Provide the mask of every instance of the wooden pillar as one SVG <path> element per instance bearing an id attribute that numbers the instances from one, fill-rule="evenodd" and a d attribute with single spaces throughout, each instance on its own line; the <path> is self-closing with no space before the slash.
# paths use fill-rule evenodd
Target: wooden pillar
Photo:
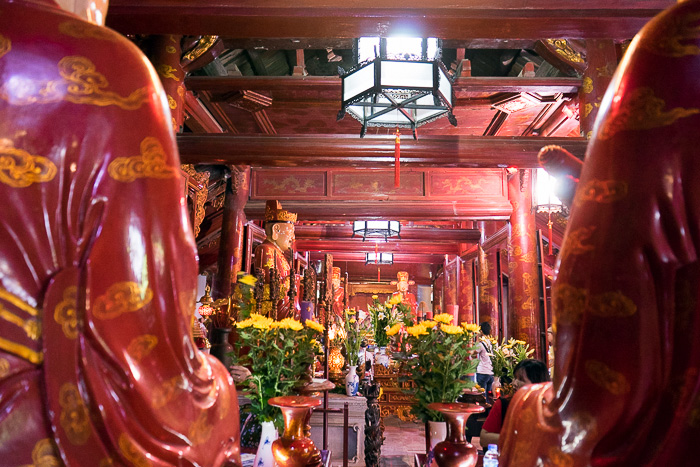
<path id="1" fill-rule="evenodd" d="M 586 41 L 586 53 L 587 67 L 583 76 L 583 85 L 579 91 L 580 113 L 580 127 L 582 136 L 590 139 L 599 107 L 605 92 L 610 82 L 617 65 L 617 55 L 615 46 L 612 40 L 600 40 L 595 39 Z"/>
<path id="2" fill-rule="evenodd" d="M 211 298 L 216 299 L 227 297 L 232 293 L 232 284 L 237 281 L 237 274 L 242 268 L 244 226 L 246 222 L 244 210 L 249 195 L 250 167 L 243 166 L 241 167 L 231 167 L 231 174 L 227 181 L 224 202 L 221 237 L 217 265 L 217 272 L 213 279 Z"/>
<path id="3" fill-rule="evenodd" d="M 492 335 L 496 336 L 499 325 L 498 318 L 498 285 L 499 283 L 497 275 L 497 248 L 492 248 L 488 251 L 484 251 L 479 245 L 478 267 L 479 275 L 479 322 L 487 322 L 491 324 L 492 330 Z M 483 242 L 497 231 L 497 225 L 492 221 L 488 222 L 480 221 L 479 226 Z"/>
<path id="4" fill-rule="evenodd" d="M 510 333 L 512 337 L 525 341 L 539 354 L 539 334 L 537 314 L 538 300 L 538 282 L 536 256 L 535 216 L 531 208 L 532 202 L 532 181 L 533 171 L 520 169 L 508 178 L 508 193 L 513 209 L 510 219 L 511 227 L 509 241 L 509 266 L 510 302 L 509 310 L 510 318 Z"/>
<path id="5" fill-rule="evenodd" d="M 166 93 L 171 114 L 171 120 L 173 131 L 177 133 L 181 130 L 184 119 L 184 102 L 185 90 L 184 81 L 185 73 L 181 66 L 181 36 L 171 35 L 158 35 L 149 37 L 145 45 L 146 53 L 157 72 Z"/>
<path id="6" fill-rule="evenodd" d="M 472 272 L 471 261 L 459 261 L 460 272 L 459 297 L 459 312 L 458 323 L 473 323 L 473 309 L 474 305 L 473 300 L 473 276 Z"/>

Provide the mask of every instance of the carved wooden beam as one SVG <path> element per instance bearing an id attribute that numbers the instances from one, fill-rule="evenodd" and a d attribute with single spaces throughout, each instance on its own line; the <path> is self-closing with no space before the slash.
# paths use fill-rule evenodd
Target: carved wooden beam
<path id="1" fill-rule="evenodd" d="M 256 167 L 335 167 L 339 166 L 372 167 L 392 167 L 394 163 L 394 143 L 392 137 L 366 137 L 334 135 L 324 136 L 277 136 L 179 135 L 177 139 L 182 163 L 191 164 L 223 164 L 250 165 Z M 537 153 L 544 146 L 552 144 L 560 145 L 579 158 L 583 158 L 588 141 L 583 138 L 506 137 L 428 136 L 414 140 L 401 141 L 401 164 L 424 167 L 479 168 L 501 168 L 511 166 L 522 168 L 538 168 Z"/>
<path id="2" fill-rule="evenodd" d="M 438 37 L 446 39 L 494 38 L 531 39 L 566 37 L 586 38 L 591 37 L 630 38 L 652 17 L 665 8 L 673 4 L 675 0 L 650 0 L 620 3 L 603 0 L 591 0 L 584 2 L 573 0 L 559 0 L 553 5 L 551 0 L 496 0 L 480 3 L 476 6 L 471 2 L 409 0 L 402 2 L 390 0 L 364 0 L 349 2 L 342 0 L 300 0 L 291 4 L 286 0 L 221 0 L 213 4 L 205 0 L 111 0 L 107 25 L 125 34 L 173 34 L 196 35 L 215 34 L 223 37 L 240 38 L 258 37 L 283 38 L 339 37 L 350 38 L 371 35 L 390 36 L 409 31 L 417 37 Z"/>
<path id="3" fill-rule="evenodd" d="M 480 231 L 477 229 L 449 229 L 402 226 L 400 234 L 401 236 L 401 241 L 424 241 L 428 242 L 433 241 L 466 242 L 478 242 L 480 238 Z M 319 241 L 341 239 L 350 239 L 352 236 L 352 226 L 319 225 L 295 225 L 295 236 L 298 242 L 302 240 L 307 241 Z"/>

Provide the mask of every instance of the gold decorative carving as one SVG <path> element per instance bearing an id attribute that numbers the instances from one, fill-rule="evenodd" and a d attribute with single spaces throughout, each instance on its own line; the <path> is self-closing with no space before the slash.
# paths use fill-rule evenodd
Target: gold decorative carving
<path id="1" fill-rule="evenodd" d="M 689 55 L 700 55 L 700 47 L 696 46 L 697 41 L 700 37 L 699 13 L 692 13 L 680 17 L 676 16 L 661 23 L 657 22 L 654 27 L 650 30 L 646 40 L 642 41 L 641 47 L 651 52 L 659 55 L 677 58 L 683 57 Z"/>
<path id="2" fill-rule="evenodd" d="M 1 349 L 18 356 L 34 364 L 39 364 L 43 362 L 43 352 L 34 350 L 22 345 L 0 337 L 0 349 Z"/>
<path id="3" fill-rule="evenodd" d="M 27 303 L 19 297 L 6 290 L 0 286 L 0 299 L 5 301 L 22 311 L 36 317 L 39 315 L 39 311 Z"/>
<path id="4" fill-rule="evenodd" d="M 181 168 L 188 176 L 188 192 L 192 191 L 194 216 L 193 225 L 195 239 L 199 235 L 202 221 L 205 219 L 205 205 L 208 198 L 208 185 L 210 176 L 210 172 L 205 171 L 201 172 L 197 172 L 193 165 L 182 165 Z"/>
<path id="5" fill-rule="evenodd" d="M 279 190 L 283 190 L 289 193 L 306 193 L 310 188 L 314 187 L 314 180 L 309 178 L 300 179 L 295 176 L 289 176 L 281 180 L 273 180 L 265 179 L 262 181 L 263 185 L 272 186 Z M 238 191 L 235 189 L 234 193 Z"/>
<path id="6" fill-rule="evenodd" d="M 120 451 L 125 458 L 132 463 L 134 467 L 150 467 L 153 465 L 149 460 L 139 449 L 132 439 L 127 434 L 123 433 L 119 436 L 118 443 Z"/>
<path id="7" fill-rule="evenodd" d="M 62 301 L 58 303 L 54 311 L 54 319 L 62 328 L 64 335 L 69 339 L 76 339 L 78 335 L 77 304 L 77 286 L 69 286 L 64 291 Z"/>
<path id="8" fill-rule="evenodd" d="M 207 412 L 202 411 L 195 422 L 190 427 L 188 435 L 191 443 L 196 446 L 205 443 L 210 438 L 213 428 L 213 426 L 207 421 Z"/>
<path id="9" fill-rule="evenodd" d="M 588 77 L 584 77 L 581 90 L 586 94 L 590 94 L 594 90 L 592 78 L 587 76 Z"/>
<path id="10" fill-rule="evenodd" d="M 145 86 L 132 92 L 129 96 L 123 97 L 114 92 L 107 90 L 109 83 L 106 77 L 97 71 L 95 66 L 88 58 L 79 56 L 69 56 L 59 60 L 58 69 L 61 79 L 46 81 L 34 80 L 28 77 L 17 77 L 4 83 L 0 89 L 0 98 L 13 105 L 45 104 L 59 102 L 63 100 L 77 104 L 93 105 L 102 107 L 113 105 L 125 110 L 136 110 L 144 103 L 148 95 L 148 90 Z"/>
<path id="11" fill-rule="evenodd" d="M 170 45 L 167 45 L 165 49 L 167 53 L 173 54 L 177 52 L 176 48 L 174 46 Z"/>
<path id="12" fill-rule="evenodd" d="M 167 97 L 169 106 L 171 110 L 175 110 L 177 107 L 177 103 L 173 97 L 169 95 Z"/>
<path id="13" fill-rule="evenodd" d="M 0 379 L 6 377 L 9 373 L 10 368 L 10 364 L 8 360 L 4 358 L 0 358 Z"/>
<path id="14" fill-rule="evenodd" d="M 10 52 L 11 48 L 11 40 L 0 34 L 0 58 L 9 52 Z"/>
<path id="15" fill-rule="evenodd" d="M 561 55 L 565 60 L 570 62 L 577 63 L 583 63 L 585 62 L 581 54 L 573 50 L 573 48 L 568 44 L 567 40 L 563 39 L 547 39 L 546 42 L 553 47 L 557 54 Z"/>
<path id="16" fill-rule="evenodd" d="M 139 178 L 155 178 L 162 179 L 175 177 L 177 173 L 175 169 L 166 165 L 166 154 L 160 142 L 155 137 L 145 137 L 140 144 L 140 155 L 128 157 L 119 157 L 110 162 L 108 169 L 109 176 L 120 182 L 131 182 Z"/>
<path id="17" fill-rule="evenodd" d="M 7 139 L 0 139 L 0 182 L 15 188 L 22 188 L 27 187 L 35 183 L 43 183 L 51 181 L 55 176 L 57 172 L 57 167 L 52 161 L 45 157 L 31 154 L 21 149 L 15 148 L 13 142 Z"/>
<path id="18" fill-rule="evenodd" d="M 96 317 L 103 320 L 116 318 L 124 313 L 137 311 L 149 303 L 153 297 L 153 291 L 149 288 L 142 289 L 139 284 L 135 282 L 126 281 L 116 283 L 110 286 L 106 292 L 95 300 L 93 312 Z"/>
<path id="19" fill-rule="evenodd" d="M 583 315 L 586 305 L 587 293 L 584 289 L 580 289 L 567 284 L 561 284 L 553 288 L 553 293 L 552 297 L 554 309 L 558 311 L 556 316 L 558 324 L 575 324 L 579 323 Z"/>
<path id="20" fill-rule="evenodd" d="M 59 403 L 61 407 L 60 419 L 60 423 L 70 442 L 75 445 L 84 445 L 88 440 L 91 434 L 91 430 L 88 411 L 76 385 L 72 383 L 66 383 L 61 386 L 59 393 Z"/>
<path id="21" fill-rule="evenodd" d="M 585 362 L 585 367 L 586 373 L 594 383 L 611 393 L 611 394 L 620 396 L 629 393 L 631 386 L 623 374 L 614 370 L 602 362 L 594 360 L 589 360 Z"/>
<path id="22" fill-rule="evenodd" d="M 583 117 L 586 118 L 591 113 L 593 109 L 593 105 L 589 103 L 586 103 L 584 107 Z"/>
<path id="23" fill-rule="evenodd" d="M 191 61 L 195 60 L 200 57 L 205 53 L 215 44 L 219 37 L 215 35 L 208 35 L 200 39 L 196 46 L 183 55 L 183 60 Z"/>
<path id="24" fill-rule="evenodd" d="M 470 177 L 460 177 L 456 180 L 449 179 L 441 181 L 441 184 L 446 193 L 444 194 L 460 194 L 466 191 L 473 191 L 478 190 L 483 192 L 485 190 L 481 185 L 486 182 L 484 179 L 479 179 L 477 183 L 474 183 Z"/>
<path id="25" fill-rule="evenodd" d="M 155 389 L 152 401 L 153 408 L 159 409 L 165 406 L 179 395 L 183 391 L 182 384 L 183 380 L 181 376 L 178 375 L 163 382 L 159 387 Z"/>
<path id="26" fill-rule="evenodd" d="M 624 199 L 628 194 L 628 184 L 626 181 L 606 180 L 599 180 L 595 179 L 589 181 L 584 185 L 578 189 L 575 197 L 574 204 L 577 205 L 589 201 L 599 203 L 612 203 Z"/>
<path id="27" fill-rule="evenodd" d="M 178 71 L 175 68 L 167 64 L 157 64 L 156 70 L 159 76 L 163 79 L 172 79 L 178 81 L 178 77 L 174 74 Z"/>
<path id="28" fill-rule="evenodd" d="M 664 100 L 655 96 L 654 89 L 647 87 L 641 87 L 634 90 L 625 97 L 613 117 L 607 120 L 598 135 L 599 139 L 609 139 L 620 131 L 635 130 L 647 130 L 672 125 L 676 120 L 700 113 L 700 108 L 685 108 L 677 107 L 667 111 L 663 111 L 666 104 Z"/>
<path id="29" fill-rule="evenodd" d="M 58 451 L 52 439 L 48 438 L 45 438 L 38 441 L 32 450 L 31 456 L 32 460 L 32 464 L 21 466 L 24 467 L 59 467 L 64 465 L 56 454 Z"/>
<path id="30" fill-rule="evenodd" d="M 71 21 L 67 21 L 59 24 L 58 29 L 61 34 L 80 39 L 90 39 L 105 40 L 113 42 L 118 42 L 121 37 L 105 27 L 98 27 L 85 22 Z"/>
<path id="31" fill-rule="evenodd" d="M 136 337 L 129 342 L 127 349 L 127 354 L 134 360 L 138 362 L 150 353 L 155 348 L 158 343 L 158 339 L 156 335 L 145 334 Z"/>

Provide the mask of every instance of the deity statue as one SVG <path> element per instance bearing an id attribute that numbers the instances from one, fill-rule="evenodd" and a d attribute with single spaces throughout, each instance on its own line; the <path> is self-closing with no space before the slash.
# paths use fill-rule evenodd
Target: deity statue
<path id="1" fill-rule="evenodd" d="M 602 101 L 574 200 L 560 259 L 559 272 L 553 287 L 554 327 L 554 381 L 522 388 L 511 401 L 502 434 L 501 464 L 516 467 L 540 465 L 593 466 L 696 466 L 700 423 L 700 269 L 698 258 L 700 243 L 700 159 L 697 154 L 700 143 L 700 82 L 695 78 L 700 70 L 700 34 L 696 23 L 700 17 L 700 0 L 687 0 L 670 7 L 645 26 L 629 46 Z"/>
<path id="2" fill-rule="evenodd" d="M 417 318 L 417 301 L 415 295 L 408 291 L 409 286 L 415 284 L 415 281 L 409 281 L 409 274 L 405 271 L 399 271 L 397 274 L 397 281 L 392 281 L 391 284 L 397 286 L 397 291 L 393 293 L 391 297 L 400 296 L 403 303 L 409 306 L 414 322 Z"/>
<path id="3" fill-rule="evenodd" d="M 288 295 L 290 284 L 290 279 L 293 275 L 289 260 L 287 258 L 294 240 L 294 224 L 298 216 L 283 209 L 278 201 L 272 200 L 266 202 L 266 207 L 264 223 L 266 234 L 266 239 L 256 247 L 254 254 L 254 269 L 263 271 L 264 286 L 262 311 L 265 315 L 279 319 L 287 317 L 299 317 L 299 311 L 295 302 L 292 306 Z M 278 287 L 273 282 L 278 278 L 279 282 Z M 277 297 L 270 297 L 270 293 L 276 293 Z"/>
<path id="4" fill-rule="evenodd" d="M 338 317 L 342 318 L 344 317 L 345 303 L 344 305 L 345 292 L 344 288 L 341 283 L 341 271 L 339 267 L 332 267 L 332 283 L 334 294 L 333 307 L 332 305 L 333 311 Z"/>
<path id="5" fill-rule="evenodd" d="M 111 30 L 86 21 L 49 0 L 3 0 L 0 17 L 0 196 L 5 203 L 0 211 L 0 455 L 0 464 L 18 466 L 205 466 L 240 465 L 238 401 L 232 379 L 221 363 L 197 350 L 192 335 L 197 273 L 196 248 L 185 210 L 179 159 L 166 98 L 154 69 L 131 42 Z M 96 21 L 103 22 L 107 2 L 65 1 Z"/>

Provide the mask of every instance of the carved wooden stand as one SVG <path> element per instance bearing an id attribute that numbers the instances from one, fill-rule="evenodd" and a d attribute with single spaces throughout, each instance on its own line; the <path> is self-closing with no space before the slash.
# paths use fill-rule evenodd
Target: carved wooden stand
<path id="1" fill-rule="evenodd" d="M 378 400 L 380 393 L 380 384 L 376 382 L 371 382 L 362 385 L 362 394 L 367 398 L 367 409 L 365 413 L 365 463 L 366 467 L 379 467 L 381 454 L 381 449 L 384 439 Z"/>

